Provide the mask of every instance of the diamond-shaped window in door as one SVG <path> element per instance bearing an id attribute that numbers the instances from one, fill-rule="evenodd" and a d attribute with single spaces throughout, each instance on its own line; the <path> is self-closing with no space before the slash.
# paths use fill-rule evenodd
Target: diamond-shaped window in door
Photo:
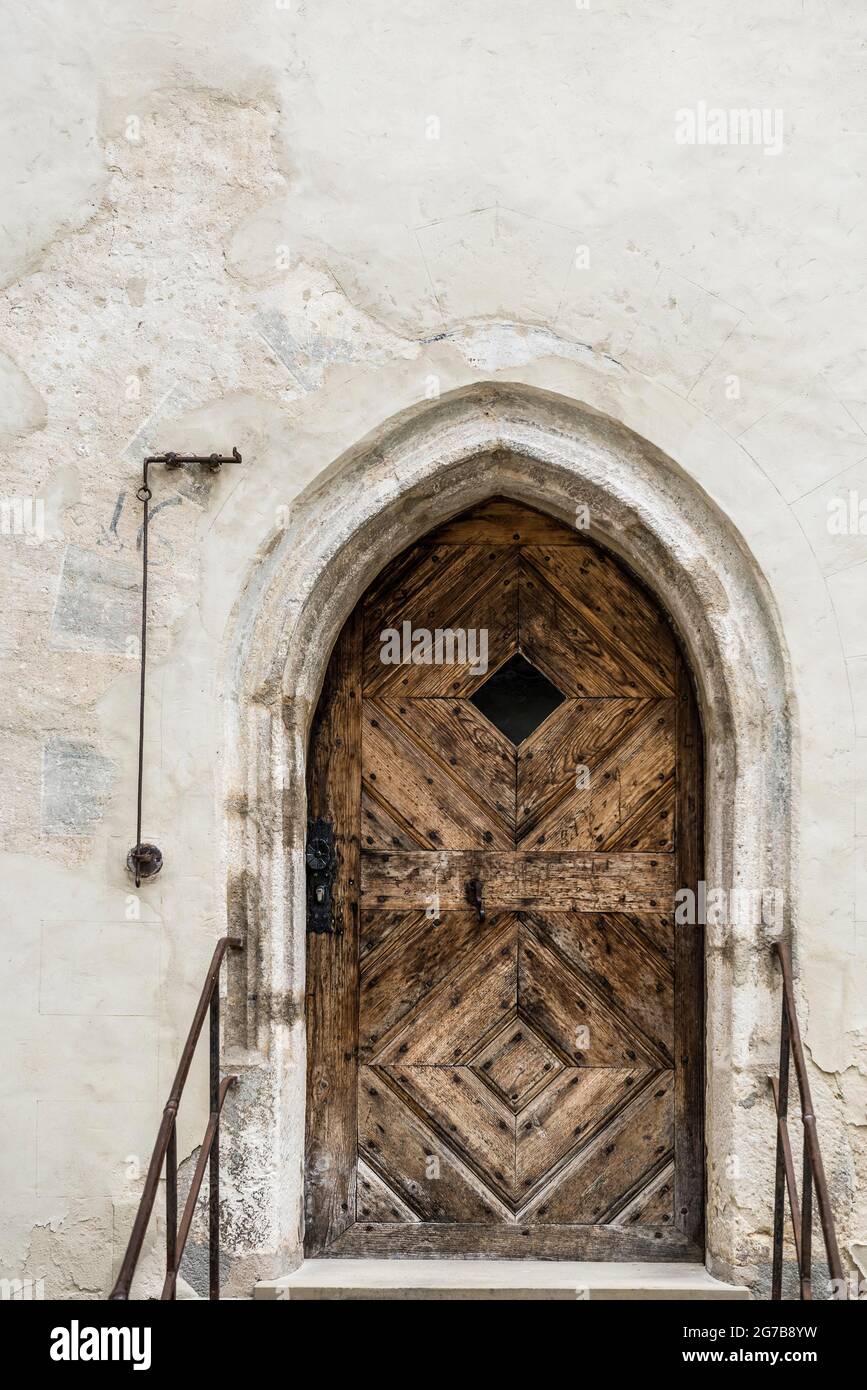
<path id="1" fill-rule="evenodd" d="M 503 665 L 476 691 L 471 700 L 486 718 L 516 746 L 523 742 L 566 698 L 543 674 L 520 654 L 516 653 Z"/>

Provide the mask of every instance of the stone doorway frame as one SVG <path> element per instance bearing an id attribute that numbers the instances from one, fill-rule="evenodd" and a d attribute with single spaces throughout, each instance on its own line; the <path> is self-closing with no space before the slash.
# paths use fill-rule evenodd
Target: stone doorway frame
<path id="1" fill-rule="evenodd" d="M 707 1263 L 712 1272 L 731 1279 L 740 1261 L 738 1211 L 716 1191 L 732 1155 L 749 1151 L 750 1114 L 738 1102 L 758 1084 L 766 1087 L 767 1059 L 776 1021 L 777 990 L 768 946 L 774 937 L 789 932 L 792 900 L 792 808 L 793 704 L 785 645 L 769 588 L 739 534 L 697 483 L 660 450 L 618 422 L 570 399 L 530 387 L 481 383 L 404 412 L 334 463 L 296 500 L 237 604 L 226 679 L 225 812 L 229 928 L 246 934 L 247 950 L 230 968 L 226 1023 L 227 1065 L 242 1077 L 226 1120 L 229 1160 L 227 1249 L 234 1252 L 230 1288 L 249 1293 L 250 1278 L 276 1277 L 301 1263 L 305 1089 L 305 771 L 309 728 L 334 641 L 361 594 L 389 560 L 422 534 L 493 493 L 510 495 L 573 525 L 581 507 L 589 508 L 589 535 L 623 559 L 669 612 L 695 676 L 705 737 L 706 877 L 711 886 L 782 892 L 783 918 L 709 924 L 706 931 L 706 1025 Z"/>

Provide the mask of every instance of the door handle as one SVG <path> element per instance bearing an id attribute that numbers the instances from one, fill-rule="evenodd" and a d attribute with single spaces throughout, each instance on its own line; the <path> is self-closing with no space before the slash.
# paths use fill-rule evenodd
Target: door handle
<path id="1" fill-rule="evenodd" d="M 481 879 L 474 878 L 467 884 L 469 901 L 476 909 L 480 924 L 485 921 L 486 914 L 484 904 L 484 885 Z"/>
<path id="2" fill-rule="evenodd" d="M 335 934 L 333 911 L 333 892 L 336 864 L 336 857 L 333 824 L 323 819 L 308 821 L 306 854 L 307 878 L 307 931 L 314 934 Z"/>

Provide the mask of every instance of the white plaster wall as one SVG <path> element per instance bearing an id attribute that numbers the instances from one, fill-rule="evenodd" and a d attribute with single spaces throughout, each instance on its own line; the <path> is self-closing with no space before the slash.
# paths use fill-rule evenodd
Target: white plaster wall
<path id="1" fill-rule="evenodd" d="M 104 1294 L 124 1243 L 158 1117 L 214 938 L 225 926 L 224 695 L 233 612 L 292 503 L 344 453 L 402 409 L 479 380 L 522 382 L 588 403 L 647 437 L 701 485 L 739 531 L 765 577 L 784 632 L 797 716 L 795 921 L 808 1048 L 846 1256 L 867 1259 L 867 645 L 867 535 L 829 535 L 827 499 L 867 488 L 867 272 L 863 255 L 864 11 L 846 0 L 677 1 L 627 9 L 611 0 L 544 0 L 539 5 L 415 4 L 193 0 L 183 6 L 77 4 L 6 11 L 8 66 L 0 370 L 3 496 L 43 503 L 45 535 L 3 533 L 2 953 L 2 1277 L 46 1278 L 46 1291 L 78 1298 Z M 135 902 L 122 863 L 134 835 L 138 512 L 133 496 L 142 453 L 155 448 L 220 450 L 236 443 L 245 462 L 214 479 L 158 478 L 154 522 L 145 832 L 164 848 L 167 869 Z M 768 1236 L 770 1111 L 755 1087 L 742 1095 L 760 1137 L 716 1197 L 743 1211 L 742 1266 L 758 1279 Z M 674 112 L 697 103 L 782 109 L 785 150 L 676 144 Z M 270 1211 L 250 1230 L 258 1173 L 248 1170 L 227 1249 L 268 1248 Z M 204 1077 L 182 1111 L 181 1154 L 192 1152 L 203 1126 Z M 768 1021 L 743 1018 L 742 1046 L 764 1047 Z M 263 1172 L 269 1161 L 269 1130 L 256 1137 Z"/>

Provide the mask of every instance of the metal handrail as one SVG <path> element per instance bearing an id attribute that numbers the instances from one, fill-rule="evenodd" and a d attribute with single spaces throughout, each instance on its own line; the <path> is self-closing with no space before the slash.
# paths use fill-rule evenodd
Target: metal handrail
<path id="1" fill-rule="evenodd" d="M 160 1300 L 173 1300 L 176 1295 L 176 1283 L 206 1165 L 210 1167 L 209 1196 L 209 1298 L 219 1300 L 219 1143 L 220 1117 L 226 1095 L 238 1078 L 229 1076 L 221 1081 L 219 1056 L 220 1020 L 219 972 L 228 947 L 239 949 L 244 945 L 243 939 L 225 936 L 216 945 L 162 1117 L 136 1216 L 116 1282 L 109 1300 L 127 1300 L 153 1209 L 164 1163 L 166 1167 L 166 1272 Z M 205 1017 L 209 1012 L 210 1115 L 180 1225 L 177 1221 L 177 1112 Z"/>
<path id="2" fill-rule="evenodd" d="M 812 1301 L 812 1237 L 814 1188 L 831 1279 L 837 1281 L 840 1291 L 845 1287 L 843 1272 L 820 1147 L 795 1004 L 791 952 L 788 942 L 776 942 L 775 949 L 781 965 L 783 989 L 782 998 L 779 1078 L 769 1077 L 777 1118 L 777 1132 L 772 1281 L 771 1299 L 782 1301 L 783 1245 L 785 1217 L 785 1197 L 788 1192 L 799 1278 L 800 1299 Z M 791 1057 L 794 1063 L 801 1104 L 801 1121 L 803 1128 L 802 1198 L 799 1202 L 788 1124 L 789 1066 Z"/>

